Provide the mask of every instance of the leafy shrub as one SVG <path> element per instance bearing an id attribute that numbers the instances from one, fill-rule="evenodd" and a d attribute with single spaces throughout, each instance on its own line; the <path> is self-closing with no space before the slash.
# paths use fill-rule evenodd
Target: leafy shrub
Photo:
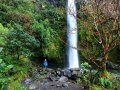
<path id="1" fill-rule="evenodd" d="M 91 86 L 90 90 L 103 90 L 102 87 L 95 85 L 91 85 Z"/>
<path id="2" fill-rule="evenodd" d="M 112 81 L 111 83 L 110 79 L 106 78 L 99 78 L 99 81 L 100 85 L 106 88 L 112 88 Z"/>
<path id="3" fill-rule="evenodd" d="M 30 63 L 31 64 L 29 60 L 29 59 L 24 56 L 20 56 L 20 60 L 19 61 L 16 59 L 12 57 L 10 56 L 12 55 L 2 56 L 1 54 L 2 58 L 4 58 L 3 61 L 6 65 L 13 65 L 13 68 L 8 71 L 9 72 L 3 73 L 2 72 L 2 76 L 4 74 L 5 76 L 6 77 L 10 80 L 5 81 L 5 82 L 4 86 L 5 84 L 4 88 L 5 87 L 10 86 L 8 87 L 9 89 L 10 90 L 19 90 L 20 89 L 21 90 L 22 86 L 21 88 L 21 83 L 25 77 L 26 78 L 29 74 L 28 71 L 30 67 Z M 3 89 L 6 90 L 8 89 Z M 23 90 L 25 90 L 24 88 Z"/>
<path id="4" fill-rule="evenodd" d="M 44 22 L 45 18 L 46 20 L 47 18 L 50 23 L 50 27 L 56 31 L 62 30 L 64 27 L 65 25 L 66 27 L 65 18 L 65 10 L 63 7 L 62 9 L 56 8 L 49 6 L 48 8 L 50 9 L 46 9 L 44 10 L 39 14 L 42 14 L 38 17 L 41 18 Z"/>
<path id="5" fill-rule="evenodd" d="M 7 87 L 8 87 L 9 82 L 8 84 L 8 82 L 12 79 L 8 76 L 5 75 L 8 74 L 9 70 L 14 67 L 12 66 L 14 65 L 8 65 L 4 62 L 2 61 L 4 60 L 0 59 L 0 89 L 3 90 Z"/>
<path id="6" fill-rule="evenodd" d="M 106 77 L 108 78 L 101 77 L 102 75 L 102 71 L 98 71 L 100 70 L 96 71 L 98 70 L 92 72 L 91 69 L 92 68 L 91 65 L 89 65 L 86 61 L 85 63 L 81 63 L 81 67 L 82 71 L 81 77 L 82 83 L 86 83 L 84 84 L 88 86 L 91 84 L 99 85 L 105 88 L 112 88 L 113 86 L 112 87 L 112 82 L 109 78 L 111 77 Z M 95 88 L 97 87 L 93 87 L 91 88 Z M 109 74 L 107 71 L 106 72 Z M 97 90 L 96 88 L 95 90 Z M 99 90 L 99 87 L 98 89 Z M 101 87 L 100 89 L 101 90 Z"/>
<path id="7" fill-rule="evenodd" d="M 31 23 L 31 18 L 29 14 L 25 14 L 17 12 L 12 12 L 14 11 L 10 12 L 9 11 L 7 19 L 10 21 L 13 21 L 20 24 L 24 26 L 24 24 L 29 23 Z"/>
<path id="8" fill-rule="evenodd" d="M 37 37 L 41 43 L 40 42 L 40 46 L 41 50 L 40 51 L 43 56 L 50 57 L 56 57 L 60 55 L 59 52 L 59 43 L 58 39 L 57 34 L 50 26 L 50 24 L 48 20 L 48 19 L 43 20 L 45 21 L 39 21 L 41 22 L 35 21 L 34 20 L 33 26 L 34 30 L 35 28 L 37 32 Z"/>
<path id="9" fill-rule="evenodd" d="M 16 90 L 27 90 L 27 88 L 19 86 L 14 89 Z"/>
<path id="10" fill-rule="evenodd" d="M 8 33 L 8 32 L 7 28 L 3 27 L 3 26 L 0 22 L 0 47 L 5 45 L 6 42 L 5 39 Z"/>
<path id="11" fill-rule="evenodd" d="M 82 82 L 86 85 L 89 86 L 91 77 L 90 68 L 91 70 L 91 65 L 90 65 L 86 62 L 82 63 L 81 62 L 81 66 L 80 64 L 82 72 L 81 77 Z"/>
<path id="12" fill-rule="evenodd" d="M 25 32 L 21 26 L 17 24 L 13 24 L 13 29 L 12 30 L 8 30 L 10 31 L 9 34 L 7 41 L 6 50 L 7 48 L 8 53 L 12 55 L 13 57 L 17 57 L 19 60 L 19 56 L 21 55 L 25 55 L 23 56 L 29 57 L 35 54 L 31 51 L 35 48 L 33 47 L 38 47 L 39 45 L 39 41 L 35 39 L 35 37 L 30 35 L 26 32 Z"/>
<path id="13" fill-rule="evenodd" d="M 34 9 L 32 2 L 29 0 L 0 0 L 0 3 L 5 4 L 8 6 L 11 6 L 15 8 L 13 9 L 17 8 L 19 10 L 24 10 L 25 9 L 29 11 L 33 11 Z"/>
<path id="14" fill-rule="evenodd" d="M 12 8 L 4 4 L 1 4 L 0 2 L 0 22 L 2 23 L 6 23 L 7 19 L 6 20 L 7 14 L 7 12 Z"/>

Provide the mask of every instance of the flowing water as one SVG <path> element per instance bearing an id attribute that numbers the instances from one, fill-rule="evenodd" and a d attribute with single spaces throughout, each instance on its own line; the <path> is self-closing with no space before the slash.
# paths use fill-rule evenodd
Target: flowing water
<path id="1" fill-rule="evenodd" d="M 68 29 L 67 34 L 67 38 L 68 48 L 67 53 L 68 63 L 68 65 L 69 63 L 68 68 L 79 68 L 79 60 L 77 46 L 78 37 L 77 34 L 78 30 L 77 32 L 77 23 L 76 16 L 77 12 L 76 11 L 76 7 L 75 0 L 68 0 L 67 5 L 67 27 Z"/>

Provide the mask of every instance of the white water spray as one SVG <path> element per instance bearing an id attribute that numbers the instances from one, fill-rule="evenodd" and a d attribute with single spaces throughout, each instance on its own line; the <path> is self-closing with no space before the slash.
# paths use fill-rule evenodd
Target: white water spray
<path id="1" fill-rule="evenodd" d="M 77 26 L 76 13 L 77 15 L 76 9 L 75 0 L 68 0 L 67 5 L 67 27 L 68 29 L 67 34 L 68 48 L 67 55 L 69 66 L 68 68 L 70 69 L 73 68 L 79 68 L 79 60 L 77 46 L 77 40 L 78 42 L 77 37 L 78 39 L 77 32 Z"/>

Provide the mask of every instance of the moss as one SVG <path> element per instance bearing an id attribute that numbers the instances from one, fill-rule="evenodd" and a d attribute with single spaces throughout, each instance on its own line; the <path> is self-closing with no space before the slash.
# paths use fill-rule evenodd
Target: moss
<path id="1" fill-rule="evenodd" d="M 95 85 L 91 85 L 90 90 L 103 90 L 102 87 Z"/>

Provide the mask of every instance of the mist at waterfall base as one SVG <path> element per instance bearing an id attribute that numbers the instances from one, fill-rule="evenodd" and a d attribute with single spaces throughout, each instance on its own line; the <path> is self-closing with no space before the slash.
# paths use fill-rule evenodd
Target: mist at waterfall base
<path id="1" fill-rule="evenodd" d="M 76 11 L 75 0 L 68 0 L 67 5 L 67 44 L 68 44 L 67 48 L 67 52 L 68 66 L 69 69 L 78 68 L 79 68 L 79 60 L 77 46 L 78 38 L 77 23 L 76 16 L 77 12 Z"/>

